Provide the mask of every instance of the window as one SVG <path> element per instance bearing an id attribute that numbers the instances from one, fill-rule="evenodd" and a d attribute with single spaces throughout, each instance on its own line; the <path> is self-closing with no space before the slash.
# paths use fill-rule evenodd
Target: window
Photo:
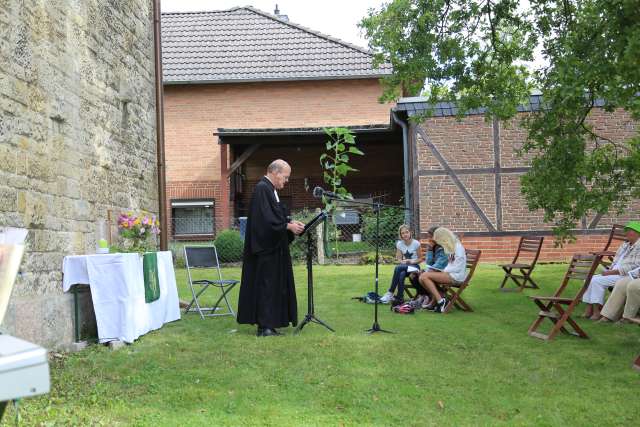
<path id="1" fill-rule="evenodd" d="M 174 236 L 210 235 L 214 235 L 215 225 L 214 214 L 215 200 L 171 200 L 173 233 Z"/>

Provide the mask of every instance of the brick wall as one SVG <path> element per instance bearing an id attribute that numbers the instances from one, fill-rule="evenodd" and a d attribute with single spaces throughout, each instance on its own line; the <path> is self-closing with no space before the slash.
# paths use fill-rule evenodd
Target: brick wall
<path id="1" fill-rule="evenodd" d="M 167 212 L 168 218 L 172 218 L 172 213 L 171 200 L 188 199 L 209 199 L 217 201 L 222 200 L 222 190 L 219 182 L 195 181 L 185 181 L 181 182 L 167 183 L 166 189 L 167 201 Z M 225 222 L 224 207 L 216 203 L 214 208 L 216 231 L 219 231 L 225 227 Z M 171 220 L 168 220 L 168 235 L 173 237 L 173 230 Z"/>
<path id="2" fill-rule="evenodd" d="M 467 246 L 483 250 L 482 261 L 503 261 L 513 258 L 519 237 L 508 232 L 549 232 L 553 226 L 543 223 L 543 215 L 541 211 L 530 212 L 520 191 L 520 179 L 530 162 L 532 153 L 520 158 L 517 153 L 527 134 L 519 125 L 524 113 L 507 124 L 487 122 L 481 115 L 471 115 L 458 122 L 455 117 L 440 117 L 427 119 L 419 126 L 412 126 L 413 138 L 417 155 L 417 199 L 419 203 L 419 226 L 422 231 L 433 225 L 441 225 L 463 234 Z M 612 223 L 623 223 L 631 219 L 636 219 L 640 206 L 640 201 L 635 201 L 621 214 L 609 214 L 600 219 L 596 228 L 601 234 L 578 235 L 576 243 L 566 245 L 562 248 L 553 248 L 553 236 L 548 235 L 541 257 L 542 261 L 569 259 L 573 253 L 602 249 Z M 588 120 L 599 132 L 616 141 L 626 141 L 635 134 L 638 125 L 623 111 L 608 113 L 596 108 Z M 462 190 L 444 170 L 433 151 L 425 142 L 420 130 L 424 131 L 427 138 L 454 171 L 459 181 L 489 222 L 488 226 L 464 195 Z M 491 170 L 497 163 L 502 168 L 519 168 L 500 172 L 498 176 Z M 491 237 L 472 236 L 470 232 L 495 235 Z M 591 215 L 585 219 L 588 227 L 594 219 L 595 215 Z M 499 154 L 497 158 L 494 144 L 497 139 Z M 496 177 L 500 185 L 496 191 Z"/>
<path id="3" fill-rule="evenodd" d="M 461 232 L 462 238 L 461 240 L 466 249 L 482 249 L 481 262 L 511 262 L 517 250 L 520 238 L 519 236 L 500 236 L 490 237 L 468 236 Z M 550 262 L 568 260 L 576 253 L 587 253 L 594 251 L 603 249 L 608 239 L 608 234 L 602 234 L 600 235 L 578 235 L 575 242 L 567 244 L 562 247 L 555 247 L 553 235 L 545 236 L 545 238 L 539 259 L 539 262 Z"/>
<path id="4" fill-rule="evenodd" d="M 217 137 L 211 134 L 219 128 L 287 128 L 390 123 L 390 106 L 376 101 L 382 92 L 377 79 L 348 80 L 253 83 L 206 85 L 187 85 L 165 86 L 164 113 L 167 180 L 168 196 L 195 194 L 202 188 L 209 188 L 216 199 L 216 215 L 230 212 L 230 208 L 221 208 L 228 182 L 221 180 L 222 165 L 230 162 L 222 152 Z M 318 158 L 320 154 L 320 147 L 302 147 L 300 155 L 287 150 L 267 147 L 256 152 L 247 163 L 245 187 L 250 195 L 253 182 L 261 176 L 270 161 L 278 157 L 289 157 L 294 169 L 294 176 L 308 176 L 319 170 Z M 395 148 L 394 162 L 400 161 L 400 177 L 402 173 L 402 153 L 401 146 Z M 300 186 L 292 187 L 297 191 L 305 186 L 303 182 Z M 321 185 L 318 179 L 312 185 Z M 301 200 L 309 200 L 302 195 Z"/>

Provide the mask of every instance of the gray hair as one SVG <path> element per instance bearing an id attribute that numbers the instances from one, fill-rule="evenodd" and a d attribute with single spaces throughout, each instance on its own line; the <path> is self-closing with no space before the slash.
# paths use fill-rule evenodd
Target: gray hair
<path id="1" fill-rule="evenodd" d="M 281 159 L 276 159 L 278 160 L 275 160 L 268 166 L 267 171 L 269 173 L 277 173 L 281 172 L 286 168 L 290 168 L 289 164 L 285 161 Z"/>

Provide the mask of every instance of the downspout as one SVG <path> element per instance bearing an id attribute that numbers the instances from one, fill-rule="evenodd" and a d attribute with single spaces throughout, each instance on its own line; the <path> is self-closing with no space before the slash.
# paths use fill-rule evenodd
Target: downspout
<path id="1" fill-rule="evenodd" d="M 412 198 L 410 190 L 409 164 L 408 141 L 408 127 L 406 123 L 400 119 L 395 111 L 392 111 L 392 115 L 394 122 L 402 128 L 403 140 L 403 162 L 404 184 L 404 206 L 405 210 L 404 219 L 404 223 L 412 226 L 411 219 L 412 212 L 411 207 L 412 205 L 411 200 Z"/>
<path id="2" fill-rule="evenodd" d="M 162 62 L 161 35 L 161 15 L 160 0 L 154 0 L 153 5 L 153 24 L 155 63 L 155 87 L 156 109 L 156 127 L 158 190 L 158 199 L 160 222 L 160 250 L 166 251 L 168 247 L 168 227 L 166 207 L 166 180 L 165 161 L 164 138 L 163 103 Z"/>

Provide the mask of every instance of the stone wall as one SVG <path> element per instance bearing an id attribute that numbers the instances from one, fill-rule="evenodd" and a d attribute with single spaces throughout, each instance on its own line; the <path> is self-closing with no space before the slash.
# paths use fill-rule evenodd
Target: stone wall
<path id="1" fill-rule="evenodd" d="M 3 327 L 10 333 L 49 347 L 64 349 L 73 339 L 72 297 L 61 292 L 61 267 L 64 255 L 94 253 L 96 219 L 105 218 L 108 210 L 141 209 L 158 213 L 157 187 L 152 7 L 151 0 L 3 0 L 0 9 L 0 225 L 27 227 L 29 231 L 27 251 Z"/>

